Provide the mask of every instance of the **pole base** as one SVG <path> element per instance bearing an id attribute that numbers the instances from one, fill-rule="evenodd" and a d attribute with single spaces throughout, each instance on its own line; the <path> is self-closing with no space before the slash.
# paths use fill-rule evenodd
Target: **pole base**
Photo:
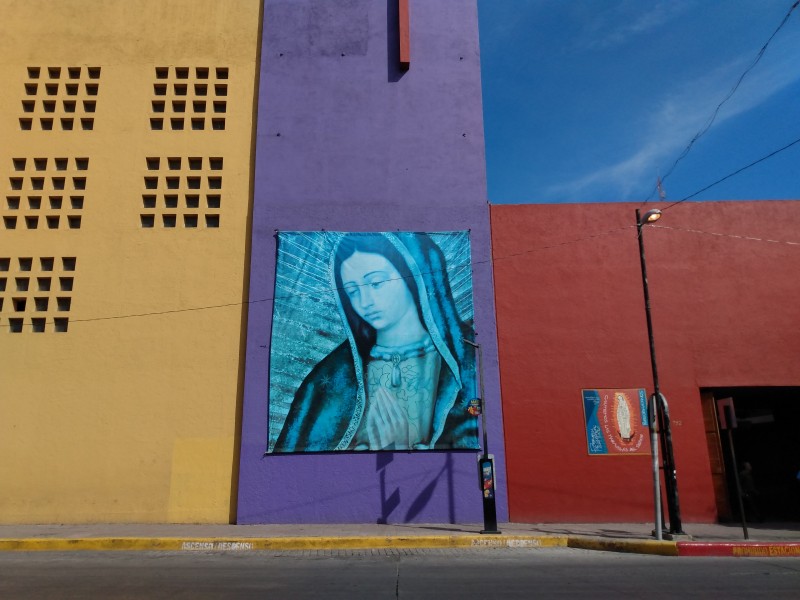
<path id="1" fill-rule="evenodd" d="M 481 529 L 480 534 L 499 534 L 503 533 L 499 530 L 495 530 L 482 530 Z"/>

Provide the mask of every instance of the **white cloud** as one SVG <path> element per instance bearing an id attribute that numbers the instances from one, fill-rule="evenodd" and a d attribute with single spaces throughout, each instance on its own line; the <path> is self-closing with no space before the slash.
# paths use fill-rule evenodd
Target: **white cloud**
<path id="1" fill-rule="evenodd" d="M 683 13 L 688 7 L 686 2 L 676 0 L 655 2 L 649 9 L 643 10 L 641 2 L 624 2 L 616 4 L 606 11 L 605 16 L 601 13 L 592 15 L 592 22 L 586 25 L 588 30 L 581 42 L 581 46 L 588 49 L 602 49 L 621 45 L 640 35 L 649 33 Z"/>
<path id="2" fill-rule="evenodd" d="M 632 199 L 630 194 L 639 193 L 654 185 L 658 174 L 663 174 L 696 133 L 706 125 L 716 106 L 723 100 L 746 67 L 752 62 L 752 57 L 725 65 L 710 73 L 672 89 L 664 95 L 644 121 L 646 125 L 640 129 L 641 133 L 632 137 L 630 153 L 613 163 L 577 176 L 572 181 L 553 185 L 545 190 L 545 196 L 572 201 L 586 198 L 588 190 L 602 188 L 607 193 L 611 190 L 618 199 Z M 773 51 L 772 61 L 763 60 L 748 75 L 732 98 L 722 107 L 710 131 L 736 116 L 759 106 L 776 93 L 800 79 L 800 71 L 795 67 L 800 61 L 800 45 L 792 48 L 769 48 Z"/>

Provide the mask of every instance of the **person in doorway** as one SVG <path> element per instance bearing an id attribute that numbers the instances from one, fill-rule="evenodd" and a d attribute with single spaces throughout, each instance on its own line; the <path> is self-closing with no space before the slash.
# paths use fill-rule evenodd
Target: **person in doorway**
<path id="1" fill-rule="evenodd" d="M 753 468 L 750 462 L 743 462 L 739 475 L 742 497 L 746 515 L 751 519 L 759 522 L 763 521 L 761 514 L 758 507 L 758 499 L 759 493 L 755 483 Z"/>
<path id="2" fill-rule="evenodd" d="M 793 496 L 793 504 L 792 502 L 793 509 L 792 513 L 795 519 L 800 521 L 800 469 L 798 469 L 794 475 L 793 488 L 794 495 Z"/>

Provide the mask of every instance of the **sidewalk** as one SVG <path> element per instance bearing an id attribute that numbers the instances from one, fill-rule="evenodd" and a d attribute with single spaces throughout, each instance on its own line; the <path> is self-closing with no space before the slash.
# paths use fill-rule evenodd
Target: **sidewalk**
<path id="1" fill-rule="evenodd" d="M 651 534 L 653 523 L 537 524 L 506 523 L 500 525 L 501 535 L 480 535 L 481 525 L 421 524 L 403 525 L 349 524 L 323 525 L 228 525 L 204 524 L 90 524 L 68 525 L 0 525 L 0 551 L 132 550 L 213 551 L 361 549 L 477 547 L 566 547 L 611 551 L 678 556 L 800 556 L 800 523 L 758 524 L 749 526 L 750 540 L 745 542 L 741 527 L 733 524 L 683 524 L 689 539 L 677 541 L 655 541 Z"/>

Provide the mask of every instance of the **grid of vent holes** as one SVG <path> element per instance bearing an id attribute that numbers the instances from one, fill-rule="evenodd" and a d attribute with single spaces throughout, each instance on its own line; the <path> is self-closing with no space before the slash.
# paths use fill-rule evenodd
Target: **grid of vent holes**
<path id="1" fill-rule="evenodd" d="M 27 80 L 24 85 L 25 95 L 22 101 L 23 116 L 18 119 L 21 130 L 30 130 L 36 128 L 43 130 L 52 130 L 56 128 L 63 130 L 92 130 L 94 126 L 94 114 L 96 110 L 96 99 L 99 89 L 100 67 L 27 67 Z"/>
<path id="2" fill-rule="evenodd" d="M 16 158 L 12 159 L 13 173 L 9 178 L 9 192 L 5 197 L 5 205 L 3 209 L 3 225 L 5 229 L 25 228 L 30 229 L 44 228 L 49 229 L 80 229 L 87 179 L 84 172 L 88 169 L 89 158 Z M 72 171 L 71 175 L 65 172 Z"/>
<path id="3" fill-rule="evenodd" d="M 13 258 L 0 256 L 0 329 L 5 329 L 11 333 L 21 333 L 27 331 L 42 333 L 49 331 L 60 333 L 67 332 L 69 324 L 68 314 L 72 307 L 72 294 L 74 287 L 74 273 L 76 269 L 76 257 L 42 257 L 38 258 L 28 257 Z"/>
<path id="4" fill-rule="evenodd" d="M 148 211 L 140 214 L 141 228 L 167 227 L 174 228 L 180 225 L 185 228 L 217 228 L 221 225 L 219 211 L 221 203 L 223 158 L 219 157 L 202 158 L 198 157 L 146 157 L 147 173 L 143 180 L 145 191 L 142 195 L 143 210 Z"/>
<path id="5" fill-rule="evenodd" d="M 150 119 L 150 129 L 161 130 L 168 128 L 172 130 L 206 130 L 225 130 L 225 116 L 227 109 L 228 81 L 228 67 L 209 68 L 205 67 L 155 67 L 156 80 L 153 86 L 154 98 L 151 102 L 152 113 Z"/>

